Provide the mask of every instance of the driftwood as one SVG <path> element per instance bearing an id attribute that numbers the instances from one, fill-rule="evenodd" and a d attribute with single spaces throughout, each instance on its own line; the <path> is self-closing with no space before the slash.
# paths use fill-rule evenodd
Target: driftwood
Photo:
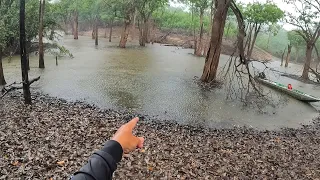
<path id="1" fill-rule="evenodd" d="M 1 89 L 2 95 L 1 94 L 0 98 L 2 98 L 7 94 L 12 91 L 16 90 L 23 89 L 23 86 L 16 86 L 19 85 L 23 84 L 23 82 L 18 82 L 20 83 L 14 82 L 10 84 L 5 86 Z M 33 79 L 29 81 L 29 85 L 30 85 L 39 80 L 40 80 L 40 76 L 38 77 Z"/>
<path id="2" fill-rule="evenodd" d="M 320 82 L 320 73 L 315 70 L 311 68 L 310 67 L 310 72 L 316 76 L 317 80 L 317 82 Z"/>

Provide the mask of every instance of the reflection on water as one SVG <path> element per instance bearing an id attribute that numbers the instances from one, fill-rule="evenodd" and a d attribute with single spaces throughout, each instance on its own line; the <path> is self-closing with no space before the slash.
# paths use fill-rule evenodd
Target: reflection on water
<path id="1" fill-rule="evenodd" d="M 115 48 L 117 43 L 107 43 L 105 39 L 101 39 L 99 47 L 95 47 L 90 37 L 82 37 L 77 42 L 68 36 L 63 43 L 74 55 L 75 59 L 64 58 L 59 60 L 59 66 L 55 66 L 54 57 L 46 56 L 46 70 L 38 70 L 37 65 L 37 57 L 31 55 L 31 67 L 30 76 L 34 77 L 41 73 L 42 78 L 35 88 L 51 95 L 71 100 L 83 100 L 89 103 L 93 103 L 104 108 L 129 109 L 140 113 L 157 116 L 166 119 L 175 120 L 181 123 L 194 124 L 200 124 L 212 127 L 250 126 L 265 129 L 273 129 L 281 127 L 298 127 L 301 123 L 306 124 L 318 114 L 312 106 L 284 96 L 288 103 L 276 109 L 270 109 L 268 114 L 259 114 L 255 111 L 243 110 L 239 102 L 226 102 L 224 90 L 204 91 L 193 81 L 194 76 L 200 76 L 203 68 L 204 59 L 189 55 L 192 50 L 161 46 L 157 44 L 149 45 L 146 49 L 131 45 L 126 49 Z M 5 74 L 8 82 L 20 80 L 19 58 L 15 58 L 10 62 L 4 61 Z M 275 74 L 271 77 L 284 83 L 290 83 L 299 88 L 316 96 L 320 96 L 319 87 L 302 83 Z M 295 65 L 287 69 L 278 69 L 282 71 L 295 72 L 302 68 Z M 222 65 L 229 57 L 221 55 Z M 270 65 L 279 68 L 279 63 L 275 62 Z"/>

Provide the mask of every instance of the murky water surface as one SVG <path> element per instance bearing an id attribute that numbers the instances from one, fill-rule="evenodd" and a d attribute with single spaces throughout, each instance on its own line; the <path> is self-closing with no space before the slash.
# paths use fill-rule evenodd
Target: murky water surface
<path id="1" fill-rule="evenodd" d="M 37 56 L 31 56 L 31 66 L 30 77 L 41 75 L 41 80 L 32 87 L 51 95 L 70 100 L 83 100 L 89 103 L 93 103 L 104 108 L 110 108 L 122 110 L 127 109 L 140 113 L 180 122 L 186 124 L 199 124 L 212 127 L 223 128 L 229 128 L 235 126 L 248 126 L 263 129 L 277 129 L 283 127 L 298 127 L 302 124 L 307 124 L 318 115 L 316 110 L 320 105 L 316 103 L 312 106 L 283 95 L 286 104 L 270 110 L 265 114 L 260 114 L 253 110 L 243 109 L 239 102 L 226 102 L 226 96 L 224 90 L 204 91 L 193 80 L 195 76 L 201 76 L 204 59 L 192 56 L 192 50 L 172 47 L 167 47 L 155 44 L 142 49 L 133 43 L 126 49 L 117 49 L 117 43 L 108 43 L 106 39 L 101 39 L 98 47 L 94 47 L 94 41 L 88 37 L 82 37 L 77 42 L 70 37 L 66 37 L 62 42 L 74 55 L 75 59 L 63 58 L 59 60 L 59 65 L 55 66 L 55 59 L 48 54 L 45 59 L 46 69 L 42 70 L 37 68 Z M 320 87 L 303 83 L 280 76 L 276 73 L 270 73 L 271 78 L 285 84 L 291 83 L 295 87 L 316 96 L 320 96 Z M 19 57 L 15 57 L 10 60 L 4 60 L 4 71 L 8 82 L 21 80 Z M 279 62 L 275 61 L 268 65 L 280 71 L 300 74 L 303 68 L 298 65 L 291 65 L 289 69 L 281 68 Z M 229 57 L 222 54 L 221 64 L 225 63 Z M 272 92 L 277 95 L 277 91 Z"/>

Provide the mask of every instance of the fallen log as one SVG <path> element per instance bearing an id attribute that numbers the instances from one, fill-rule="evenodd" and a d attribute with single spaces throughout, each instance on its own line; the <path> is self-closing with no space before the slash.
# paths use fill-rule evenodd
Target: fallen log
<path id="1" fill-rule="evenodd" d="M 315 70 L 311 68 L 310 69 L 311 73 L 315 75 L 317 79 L 317 82 L 320 82 L 320 73 L 319 73 Z"/>
<path id="2" fill-rule="evenodd" d="M 23 86 L 14 86 L 17 85 L 23 84 L 23 82 L 19 82 L 19 83 L 14 82 L 10 84 L 5 86 L 1 89 L 2 94 L 0 98 L 2 98 L 7 94 L 12 91 L 16 90 L 23 89 Z M 29 85 L 30 85 L 39 80 L 40 80 L 40 76 L 38 77 L 33 79 L 29 81 Z"/>

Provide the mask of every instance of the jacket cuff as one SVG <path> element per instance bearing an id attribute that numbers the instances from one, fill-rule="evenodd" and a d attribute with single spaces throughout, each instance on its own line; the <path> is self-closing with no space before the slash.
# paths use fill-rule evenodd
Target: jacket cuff
<path id="1" fill-rule="evenodd" d="M 111 155 L 114 159 L 116 163 L 120 162 L 122 158 L 123 152 L 122 146 L 116 141 L 112 140 L 109 141 L 108 140 L 102 149 L 102 151 L 103 151 Z"/>

